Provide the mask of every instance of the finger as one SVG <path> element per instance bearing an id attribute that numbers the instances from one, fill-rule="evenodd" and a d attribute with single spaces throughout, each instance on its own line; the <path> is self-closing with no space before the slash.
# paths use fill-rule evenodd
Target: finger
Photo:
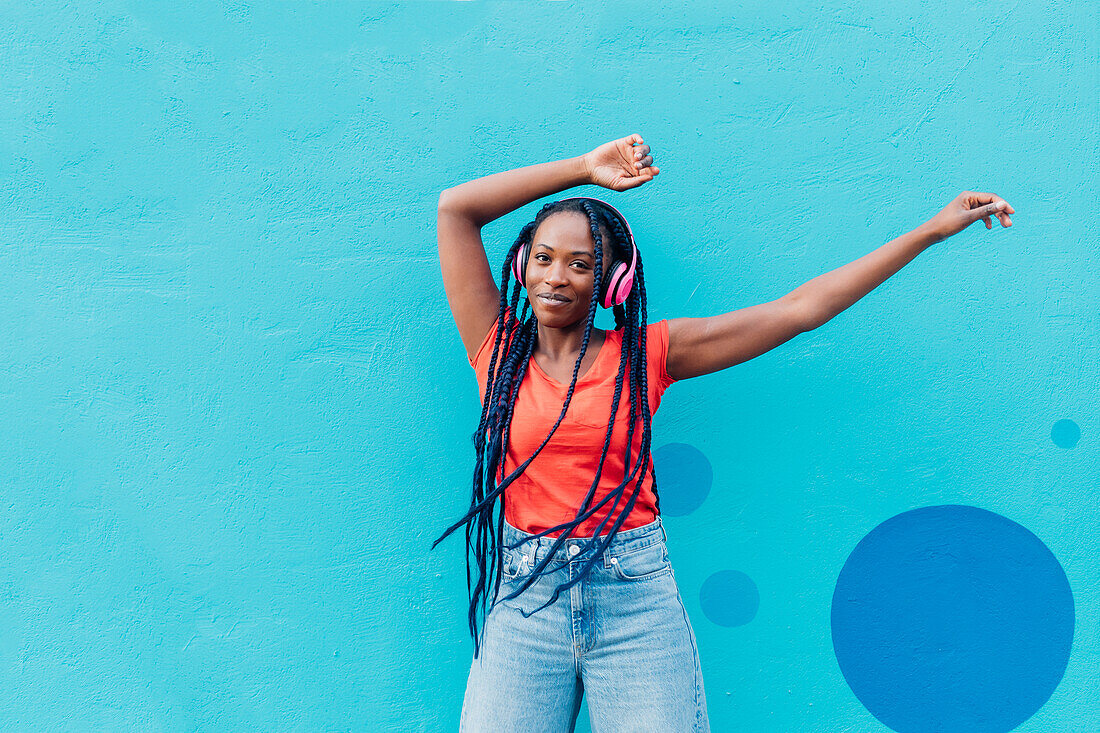
<path id="1" fill-rule="evenodd" d="M 637 134 L 633 134 L 627 138 L 628 144 L 636 144 L 640 145 L 643 144 L 643 140 L 641 136 Z"/>
<path id="2" fill-rule="evenodd" d="M 973 220 L 980 218 L 986 222 L 988 228 L 992 228 L 990 220 L 990 216 L 998 216 L 999 221 L 1004 209 L 1009 205 L 1004 201 L 1000 199 L 972 209 Z M 976 194 L 976 196 L 982 196 L 985 194 Z"/>
<path id="3" fill-rule="evenodd" d="M 1005 200 L 1001 197 L 994 193 L 988 192 L 974 192 L 972 196 L 974 202 L 984 205 L 995 204 L 999 203 L 1003 204 L 1002 210 L 1010 214 L 1015 212 L 1014 208 Z"/>
<path id="4" fill-rule="evenodd" d="M 621 181 L 619 186 L 616 186 L 615 189 L 621 191 L 631 189 L 641 185 L 652 179 L 652 176 L 636 176 Z"/>
<path id="5" fill-rule="evenodd" d="M 635 167 L 641 169 L 651 166 L 653 162 L 653 156 L 645 156 L 645 157 L 635 162 Z"/>
<path id="6" fill-rule="evenodd" d="M 992 229 L 990 215 L 996 216 L 1002 227 L 1007 227 L 1012 226 L 1012 220 L 1006 212 L 1009 207 L 1006 202 L 998 201 L 983 207 L 980 211 L 989 213 L 983 213 L 980 217 L 986 224 L 988 229 Z"/>
<path id="7" fill-rule="evenodd" d="M 637 161 L 650 153 L 650 146 L 646 145 L 640 145 L 634 149 L 634 157 Z"/>

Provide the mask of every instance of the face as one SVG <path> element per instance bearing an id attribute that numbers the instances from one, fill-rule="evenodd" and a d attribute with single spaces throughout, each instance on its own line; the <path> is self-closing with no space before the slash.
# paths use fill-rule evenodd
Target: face
<path id="1" fill-rule="evenodd" d="M 595 284 L 596 263 L 594 257 L 594 245 L 587 216 L 577 212 L 560 212 L 547 217 L 534 233 L 532 240 L 532 250 L 526 272 L 527 293 L 533 312 L 540 324 L 560 328 L 586 321 L 590 301 Z M 600 230 L 604 248 L 608 247 L 609 235 Z"/>

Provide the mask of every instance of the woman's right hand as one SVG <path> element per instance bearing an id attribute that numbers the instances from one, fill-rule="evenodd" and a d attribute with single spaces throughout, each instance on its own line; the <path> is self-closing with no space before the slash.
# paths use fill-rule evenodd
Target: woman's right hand
<path id="1" fill-rule="evenodd" d="M 621 191 L 637 187 L 654 178 L 659 172 L 659 168 L 653 166 L 653 156 L 640 135 L 635 134 L 604 144 L 583 156 L 590 183 L 614 190 Z"/>

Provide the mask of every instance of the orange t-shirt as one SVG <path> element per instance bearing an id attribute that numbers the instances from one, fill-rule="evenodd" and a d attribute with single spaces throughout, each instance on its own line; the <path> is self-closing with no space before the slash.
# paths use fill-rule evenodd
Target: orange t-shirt
<path id="1" fill-rule="evenodd" d="M 505 490 L 505 519 L 514 527 L 533 534 L 574 519 L 594 479 L 604 443 L 619 366 L 623 331 L 609 329 L 597 357 L 586 373 L 579 377 L 566 415 L 543 450 Z M 530 457 L 549 433 L 560 413 L 569 387 L 546 375 L 532 357 L 517 397 L 505 458 L 505 476 Z M 629 365 L 626 366 L 615 425 L 600 479 L 590 507 L 611 492 L 624 478 L 629 410 Z M 668 321 L 647 324 L 647 383 L 650 411 L 656 412 L 665 389 L 675 381 L 667 374 Z M 652 463 L 650 459 L 638 498 L 619 531 L 643 526 L 656 518 Z M 476 372 L 482 400 L 497 327 L 495 322 L 471 363 Z M 572 537 L 591 537 L 615 501 L 611 500 L 578 526 Z M 635 483 L 631 481 L 624 489 L 613 516 L 602 528 L 605 535 L 626 505 Z M 643 425 L 639 416 L 632 441 L 631 464 L 636 464 L 641 447 Z"/>

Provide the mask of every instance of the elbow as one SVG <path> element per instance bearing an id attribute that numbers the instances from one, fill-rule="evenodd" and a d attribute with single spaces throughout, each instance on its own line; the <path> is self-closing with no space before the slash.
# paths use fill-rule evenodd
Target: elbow
<path id="1" fill-rule="evenodd" d="M 462 192 L 457 192 L 453 189 L 447 189 L 440 193 L 437 206 L 437 219 L 444 216 L 452 220 L 460 220 L 478 229 L 490 221 L 485 219 L 471 206 L 469 201 L 465 200 Z"/>
<path id="2" fill-rule="evenodd" d="M 462 194 L 457 192 L 453 189 L 446 189 L 440 193 L 437 205 L 437 215 L 446 214 L 454 216 L 460 216 L 471 220 L 475 219 L 470 209 L 468 202 L 462 200 Z M 478 223 L 479 228 L 484 224 Z"/>
<path id="3" fill-rule="evenodd" d="M 799 330 L 804 333 L 814 330 L 827 322 L 830 318 L 823 309 L 799 296 L 788 294 L 787 298 L 792 317 Z"/>
<path id="4" fill-rule="evenodd" d="M 804 333 L 812 331 L 824 325 L 832 319 L 832 315 L 819 311 L 815 311 L 805 316 L 802 322 L 802 332 Z"/>
<path id="5" fill-rule="evenodd" d="M 442 191 L 439 196 L 437 207 L 437 213 L 459 214 L 465 216 L 469 216 L 469 202 L 463 200 L 463 193 L 454 188 L 450 188 Z"/>
<path id="6" fill-rule="evenodd" d="M 818 328 L 828 322 L 829 318 L 823 314 L 813 312 L 803 316 L 801 322 L 800 320 L 802 333 L 810 332 Z"/>
<path id="7" fill-rule="evenodd" d="M 438 199 L 437 210 L 439 212 L 445 211 L 450 203 L 450 196 L 449 195 L 450 189 L 445 189 L 440 194 Z"/>

